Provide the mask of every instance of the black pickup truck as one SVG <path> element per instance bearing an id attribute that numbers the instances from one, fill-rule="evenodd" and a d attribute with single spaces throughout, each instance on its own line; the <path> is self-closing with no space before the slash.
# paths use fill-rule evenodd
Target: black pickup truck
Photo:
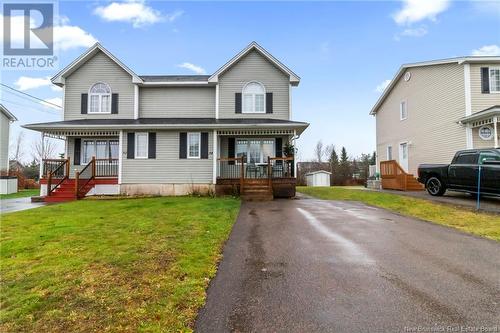
<path id="1" fill-rule="evenodd" d="M 436 196 L 441 196 L 448 190 L 467 192 L 473 194 L 478 193 L 478 173 L 479 165 L 481 165 L 481 179 L 480 193 L 485 195 L 500 196 L 500 149 L 492 149 L 477 149 L 458 151 L 449 165 L 443 164 L 425 164 L 419 165 L 418 172 L 418 179 L 420 183 L 424 184 L 429 194 Z"/>

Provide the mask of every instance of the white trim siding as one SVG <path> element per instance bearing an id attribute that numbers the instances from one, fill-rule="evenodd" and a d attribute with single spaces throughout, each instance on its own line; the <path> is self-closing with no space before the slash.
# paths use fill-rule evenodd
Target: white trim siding
<path id="1" fill-rule="evenodd" d="M 212 183 L 215 184 L 216 184 L 217 174 L 217 169 L 218 149 L 218 139 L 217 130 L 213 130 L 213 145 L 212 149 L 213 169 Z"/>
<path id="2" fill-rule="evenodd" d="M 134 119 L 138 119 L 139 117 L 139 87 L 136 83 L 134 86 Z"/>
<path id="3" fill-rule="evenodd" d="M 119 158 L 118 169 L 118 184 L 121 184 L 122 182 L 122 174 L 123 162 L 122 164 L 123 158 L 123 153 L 124 155 L 123 148 L 123 130 L 120 130 L 119 137 L 119 153 L 118 160 Z"/>
<path id="4" fill-rule="evenodd" d="M 219 119 L 219 84 L 217 84 L 215 88 L 215 118 L 218 119 Z"/>
<path id="5" fill-rule="evenodd" d="M 472 129 L 470 124 L 467 124 L 465 129 L 466 131 L 466 149 L 472 149 L 474 145 L 473 142 L 473 136 Z"/>

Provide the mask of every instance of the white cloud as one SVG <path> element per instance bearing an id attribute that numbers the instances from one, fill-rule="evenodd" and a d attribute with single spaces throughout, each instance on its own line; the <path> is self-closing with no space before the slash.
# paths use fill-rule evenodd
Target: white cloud
<path id="1" fill-rule="evenodd" d="M 95 38 L 89 33 L 77 26 L 65 25 L 60 26 L 54 26 L 54 40 L 56 49 L 64 51 L 72 48 L 89 47 L 96 43 L 97 39 Z"/>
<path id="2" fill-rule="evenodd" d="M 403 37 L 416 37 L 416 38 L 425 36 L 428 32 L 428 30 L 426 26 L 419 26 L 421 27 L 413 28 L 407 28 L 400 32 L 396 34 L 395 34 L 394 38 L 397 42 L 398 41 Z"/>
<path id="3" fill-rule="evenodd" d="M 40 101 L 40 105 L 41 104 L 44 106 L 55 109 L 60 110 L 60 108 L 55 106 L 56 105 L 61 106 L 62 108 L 62 98 L 58 97 L 53 98 L 45 99 L 44 100 L 45 102 Z M 52 104 L 56 104 L 54 105 L 52 105 Z M 51 104 L 49 104 L 50 102 Z M 45 103 L 46 102 L 48 103 Z"/>
<path id="4" fill-rule="evenodd" d="M 188 62 L 181 63 L 183 64 L 178 65 L 178 67 L 187 69 L 197 74 L 204 74 L 206 73 L 205 69 L 201 67 Z"/>
<path id="5" fill-rule="evenodd" d="M 52 85 L 50 81 L 50 77 L 34 77 L 20 76 L 14 83 L 14 84 L 19 90 L 24 91 Z"/>
<path id="6" fill-rule="evenodd" d="M 450 4 L 450 0 L 403 0 L 403 7 L 397 12 L 392 16 L 396 23 L 402 25 L 415 23 L 424 20 L 436 21 L 437 15 L 447 10 Z"/>
<path id="7" fill-rule="evenodd" d="M 486 45 L 478 49 L 473 50 L 472 53 L 473 56 L 500 56 L 500 46 L 496 45 Z"/>
<path id="8" fill-rule="evenodd" d="M 162 16 L 161 12 L 151 7 L 146 5 L 144 0 L 130 0 L 132 1 L 120 2 L 113 2 L 106 6 L 100 6 L 94 9 L 94 13 L 106 21 L 113 22 L 125 22 L 132 23 L 133 27 L 137 28 L 156 23 L 164 20 L 172 22 L 178 18 L 184 13 L 182 11 L 178 11 Z"/>
<path id="9" fill-rule="evenodd" d="M 54 45 L 55 49 L 64 51 L 69 49 L 83 47 L 91 47 L 97 40 L 89 33 L 77 26 L 69 25 L 69 19 L 66 17 L 60 17 L 55 19 L 56 23 L 53 29 L 54 39 Z M 11 16 L 11 41 L 12 45 L 23 45 L 24 41 L 24 31 L 22 28 L 24 21 L 24 16 Z M 44 47 L 44 44 L 40 41 L 32 33 L 30 40 L 35 42 L 30 46 L 35 47 Z M 38 26 L 37 21 L 30 16 L 30 21 L 32 26 Z M 0 27 L 3 31 L 3 22 L 4 17 L 3 14 L 0 18 Z M 3 32 L 2 32 L 1 36 L 3 36 Z"/>
<path id="10" fill-rule="evenodd" d="M 388 79 L 386 80 L 385 80 L 378 85 L 376 86 L 375 91 L 381 93 L 384 91 L 391 82 L 392 81 Z"/>

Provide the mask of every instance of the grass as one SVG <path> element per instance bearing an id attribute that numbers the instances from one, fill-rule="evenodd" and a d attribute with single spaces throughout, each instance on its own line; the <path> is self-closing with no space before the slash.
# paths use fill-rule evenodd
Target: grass
<path id="1" fill-rule="evenodd" d="M 29 189 L 25 190 L 19 190 L 18 192 L 9 194 L 0 194 L 0 199 L 9 199 L 18 198 L 35 196 L 39 195 L 40 191 L 39 189 Z"/>
<path id="2" fill-rule="evenodd" d="M 209 280 L 215 275 L 223 244 L 228 236 L 239 210 L 239 200 L 232 198 L 167 197 L 117 200 L 84 200 L 2 215 L 1 252 L 1 290 L 0 331 L 45 332 L 166 332 L 191 331 L 199 308 L 204 304 Z"/>
<path id="3" fill-rule="evenodd" d="M 468 209 L 441 204 L 422 199 L 415 198 L 394 194 L 362 190 L 350 189 L 335 187 L 297 187 L 298 191 L 321 199 L 334 200 L 346 200 L 359 201 L 371 205 L 387 209 L 403 215 L 417 218 L 439 224 L 456 228 L 469 233 L 488 238 L 500 241 L 500 217 L 496 215 L 484 213 L 478 213 Z"/>

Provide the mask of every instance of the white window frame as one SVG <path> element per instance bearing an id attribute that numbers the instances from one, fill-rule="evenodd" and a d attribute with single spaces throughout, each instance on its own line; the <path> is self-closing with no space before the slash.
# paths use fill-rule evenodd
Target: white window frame
<path id="1" fill-rule="evenodd" d="M 242 113 L 251 114 L 257 113 L 258 114 L 265 114 L 266 112 L 266 89 L 264 85 L 260 82 L 256 81 L 250 81 L 245 84 L 242 90 Z M 256 103 L 255 102 L 256 96 L 261 94 L 249 94 L 245 93 L 245 90 L 249 84 L 257 84 L 261 86 L 263 90 L 263 111 L 256 111 L 255 108 Z M 252 97 L 252 106 L 251 111 L 246 111 L 246 107 L 245 96 L 247 95 L 251 95 Z"/>
<path id="2" fill-rule="evenodd" d="M 97 158 L 97 141 L 106 141 L 107 143 L 106 147 L 108 151 L 107 152 L 107 153 L 111 153 L 110 147 L 110 143 L 111 141 L 115 141 L 119 142 L 119 139 L 111 138 L 113 139 L 103 138 L 82 138 L 81 150 L 80 155 L 80 162 L 86 164 L 90 162 L 90 160 L 88 161 L 85 160 L 85 142 L 93 142 L 94 144 L 94 152 L 93 156 Z"/>
<path id="3" fill-rule="evenodd" d="M 485 141 L 489 141 L 493 139 L 494 137 L 494 131 L 492 127 L 493 126 L 488 125 L 484 125 L 478 128 L 478 135 L 481 139 Z M 481 135 L 481 129 L 484 128 L 489 128 L 491 133 L 489 137 L 485 137 Z"/>
<path id="4" fill-rule="evenodd" d="M 272 154 L 271 158 L 276 156 L 276 143 L 275 138 L 257 138 L 241 137 L 239 138 L 235 138 L 235 156 L 237 155 L 236 148 L 236 147 L 238 140 L 246 140 L 247 142 L 247 148 L 246 155 L 248 159 L 248 153 L 249 141 L 254 140 L 259 140 L 260 142 L 260 159 L 261 161 L 255 164 L 263 164 L 267 163 L 266 156 L 263 155 L 262 145 L 264 140 L 268 140 L 273 142 L 272 147 Z M 245 162 L 248 163 L 248 160 Z"/>
<path id="5" fill-rule="evenodd" d="M 200 159 L 201 157 L 201 132 L 188 132 L 187 134 L 187 138 L 186 143 L 187 141 L 187 148 L 186 146 L 187 152 L 187 158 L 190 159 Z M 196 156 L 191 156 L 190 153 L 190 149 L 189 149 L 191 141 L 189 136 L 193 134 L 197 134 L 198 136 L 198 155 Z"/>
<path id="6" fill-rule="evenodd" d="M 408 119 L 408 105 L 407 100 L 402 100 L 400 103 L 400 121 L 402 121 Z M 403 115 L 403 105 L 404 105 L 406 113 L 406 115 L 404 118 Z"/>
<path id="7" fill-rule="evenodd" d="M 88 92 L 87 113 L 90 114 L 111 114 L 112 98 L 112 91 L 110 85 L 104 82 L 96 82 L 90 86 Z M 103 84 L 107 86 L 109 90 L 109 93 L 91 93 L 92 88 L 98 84 Z M 102 112 L 102 97 L 104 96 L 109 96 L 108 108 L 109 112 Z M 100 111 L 92 111 L 91 104 L 92 96 L 97 96 L 98 98 L 98 110 Z"/>
<path id="8" fill-rule="evenodd" d="M 496 66 L 492 67 L 489 67 L 488 70 L 489 87 L 490 93 L 492 93 L 496 94 L 500 93 L 500 87 L 498 87 L 498 90 L 492 90 L 493 85 L 492 82 L 493 82 L 491 72 L 493 70 L 497 70 L 500 72 L 500 67 Z M 498 74 L 500 75 L 500 73 Z"/>
<path id="9" fill-rule="evenodd" d="M 134 152 L 134 158 L 137 159 L 148 159 L 149 147 L 149 133 L 147 132 L 135 132 Z M 146 136 L 146 150 L 145 148 L 146 155 L 144 156 L 138 156 L 138 136 L 141 136 L 144 135 Z"/>
<path id="10" fill-rule="evenodd" d="M 393 155 L 393 149 L 392 145 L 388 145 L 386 148 L 386 156 L 387 160 L 394 160 Z M 389 155 L 390 155 L 392 155 L 390 157 L 389 159 Z M 390 154 L 389 153 L 389 149 L 390 150 Z"/>

